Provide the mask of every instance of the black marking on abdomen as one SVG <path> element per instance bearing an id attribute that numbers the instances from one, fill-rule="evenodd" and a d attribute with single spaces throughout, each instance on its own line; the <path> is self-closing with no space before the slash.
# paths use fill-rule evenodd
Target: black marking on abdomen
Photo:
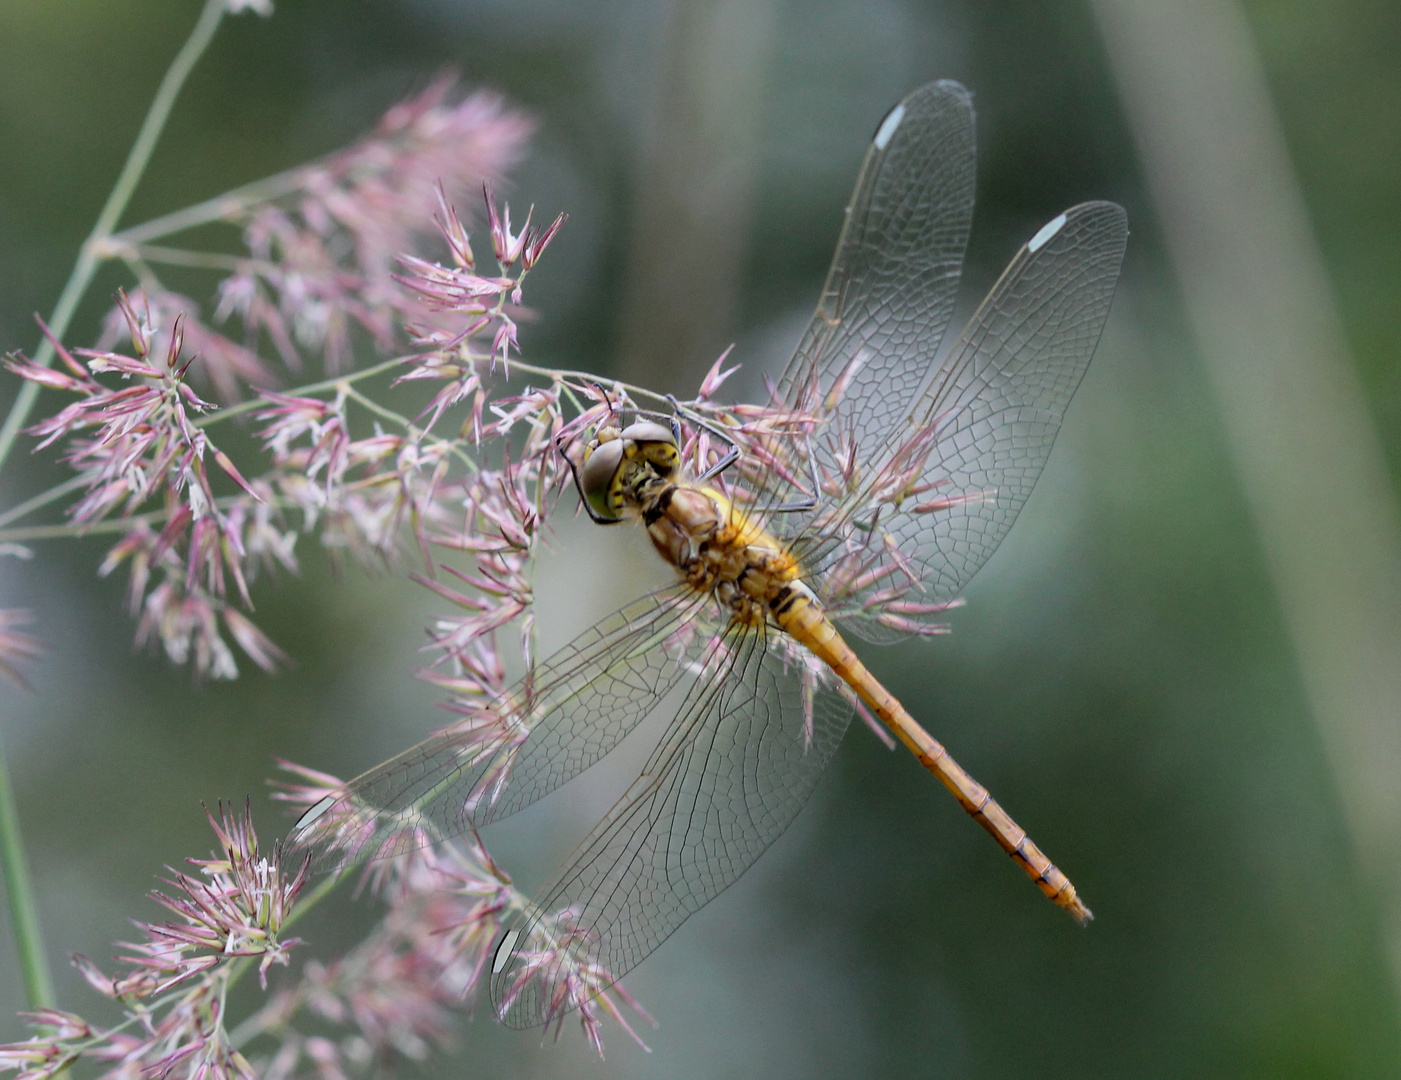
<path id="1" fill-rule="evenodd" d="M 770 604 L 770 609 L 776 617 L 780 617 L 788 613 L 802 594 L 799 590 L 794 589 L 791 585 L 785 585 Z"/>

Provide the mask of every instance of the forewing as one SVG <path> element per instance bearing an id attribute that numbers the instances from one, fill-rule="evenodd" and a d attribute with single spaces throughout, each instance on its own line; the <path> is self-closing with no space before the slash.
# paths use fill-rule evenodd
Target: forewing
<path id="1" fill-rule="evenodd" d="M 817 311 L 776 388 L 781 405 L 817 420 L 814 451 L 828 467 L 851 446 L 862 460 L 876 460 L 897 428 L 904 427 L 918 391 L 926 381 L 953 309 L 972 217 L 975 155 L 973 112 L 969 93 L 955 82 L 941 80 L 913 91 L 885 118 L 865 156 Z M 793 475 L 799 482 L 784 492 L 774 485 L 782 468 L 754 478 L 757 486 L 779 501 L 798 494 L 809 470 L 796 459 Z"/>
<path id="2" fill-rule="evenodd" d="M 843 735 L 852 706 L 834 691 L 817 687 L 768 648 L 774 632 L 736 627 L 707 659 L 706 667 L 642 774 L 522 915 L 508 925 L 493 961 L 492 997 L 498 1016 L 514 1028 L 545 1024 L 602 990 L 636 966 L 689 917 L 736 880 L 784 831 L 804 804 Z"/>
<path id="3" fill-rule="evenodd" d="M 664 698 L 717 632 L 709 599 L 682 584 L 653 592 L 608 616 L 537 666 L 532 677 L 518 683 L 502 702 L 493 703 L 349 782 L 343 792 L 310 809 L 292 830 L 291 844 L 315 851 L 319 861 L 343 864 L 397 855 L 514 813 L 554 790 L 605 755 Z"/>
<path id="4" fill-rule="evenodd" d="M 867 573 L 878 589 L 909 579 L 921 584 L 910 593 L 921 601 L 937 603 L 955 598 L 1004 538 L 1039 477 L 1070 401 L 1080 383 L 1103 329 L 1128 239 L 1124 209 L 1106 201 L 1075 206 L 1052 221 L 1018 252 L 958 339 L 918 404 L 916 422 L 881 473 L 868 482 L 863 523 L 846 510 L 847 547 L 825 557 L 828 571 L 863 548 L 873 564 L 891 573 Z M 877 490 L 912 493 L 882 504 L 869 496 Z M 860 595 L 843 598 L 840 604 L 860 607 Z"/>

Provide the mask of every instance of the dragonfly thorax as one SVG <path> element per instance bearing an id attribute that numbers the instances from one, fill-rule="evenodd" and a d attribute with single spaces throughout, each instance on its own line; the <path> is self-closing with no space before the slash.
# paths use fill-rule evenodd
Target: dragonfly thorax
<path id="1" fill-rule="evenodd" d="M 797 563 L 779 542 L 714 489 L 683 483 L 668 483 L 649 491 L 639 509 L 655 549 L 695 590 L 712 595 L 741 622 L 752 625 L 763 622 L 775 604 L 780 603 L 800 577 Z"/>

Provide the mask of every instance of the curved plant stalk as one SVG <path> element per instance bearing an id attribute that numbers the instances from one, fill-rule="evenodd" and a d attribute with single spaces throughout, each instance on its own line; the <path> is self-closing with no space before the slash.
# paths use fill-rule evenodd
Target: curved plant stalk
<path id="1" fill-rule="evenodd" d="M 227 9 L 227 0 L 207 0 L 198 21 L 164 77 L 120 173 L 77 260 L 48 323 L 55 338 L 62 338 L 103 257 L 102 249 L 126 207 L 147 166 L 176 99 L 193 67 L 210 43 Z M 36 907 L 6 762 L 0 749 L 0 857 L 12 930 L 30 1009 L 47 1009 L 53 1005 L 52 985 L 43 948 Z M 40 387 L 28 381 L 22 385 L 0 431 L 0 466 L 4 463 L 19 432 L 28 419 Z M 51 341 L 45 339 L 35 352 L 34 363 L 47 368 L 55 356 Z"/>

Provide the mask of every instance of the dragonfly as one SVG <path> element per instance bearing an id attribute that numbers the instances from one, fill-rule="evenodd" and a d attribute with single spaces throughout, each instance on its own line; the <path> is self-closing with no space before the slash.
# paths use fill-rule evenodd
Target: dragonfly
<path id="1" fill-rule="evenodd" d="M 883 118 L 866 153 L 816 313 L 770 395 L 795 426 L 750 440 L 678 406 L 672 416 L 636 413 L 595 429 L 570 464 L 584 510 L 598 524 L 640 523 L 678 580 L 622 607 L 542 662 L 494 708 L 519 738 L 485 755 L 448 729 L 359 777 L 305 813 L 290 835 L 294 845 L 314 846 L 318 819 L 334 804 L 351 808 L 376 855 L 399 853 L 405 818 L 426 822 L 431 837 L 455 836 L 518 812 L 587 769 L 658 709 L 669 710 L 663 733 L 637 779 L 522 911 L 504 926 L 490 958 L 492 1000 L 501 1021 L 522 1028 L 546 1024 L 577 1004 L 563 989 L 571 964 L 590 963 L 605 987 L 637 966 L 687 919 L 739 878 L 784 832 L 811 795 L 857 708 L 880 718 L 1051 900 L 1084 925 L 1093 917 L 1067 876 L 864 666 L 845 636 L 883 642 L 920 628 L 949 607 L 1004 538 L 1038 478 L 1107 319 L 1127 242 L 1126 214 L 1112 202 L 1086 202 L 1060 213 L 1023 245 L 961 332 L 945 347 L 971 225 L 976 160 L 971 95 L 956 82 L 939 81 L 913 91 Z M 715 465 L 691 476 L 683 450 L 682 418 L 729 448 Z M 564 927 L 573 946 L 552 951 L 540 945 Z"/>

